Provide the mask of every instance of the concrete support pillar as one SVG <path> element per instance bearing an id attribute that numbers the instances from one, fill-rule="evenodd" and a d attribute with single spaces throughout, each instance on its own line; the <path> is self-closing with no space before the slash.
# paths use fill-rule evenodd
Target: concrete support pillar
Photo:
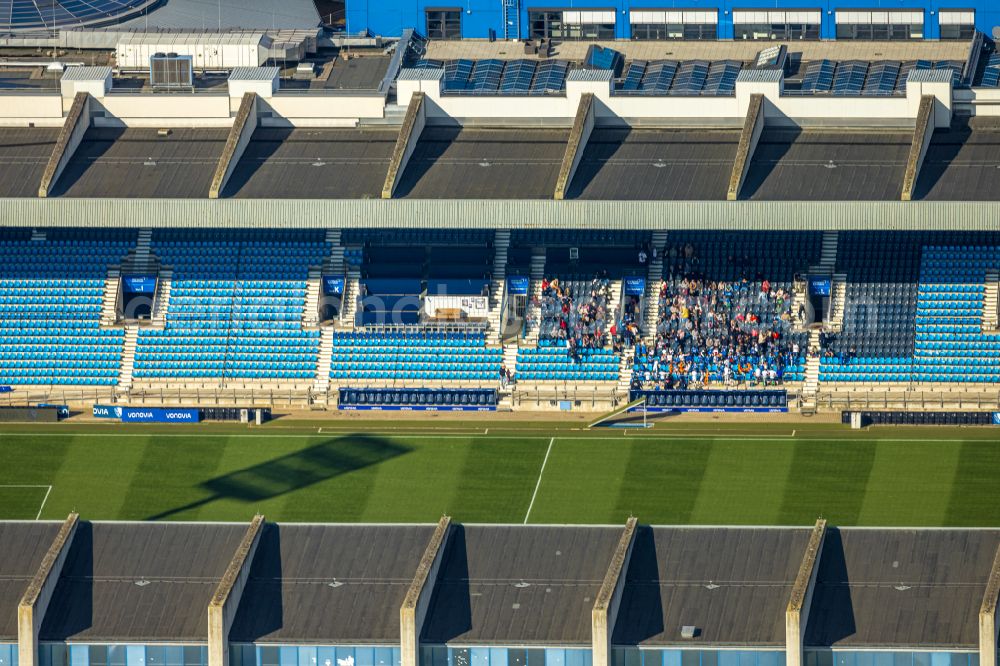
<path id="1" fill-rule="evenodd" d="M 91 125 L 90 109 L 91 105 L 91 95 L 87 92 L 77 92 L 42 176 L 38 192 L 39 198 L 47 198 L 54 187 L 58 179 L 83 139 L 84 135 Z"/>
<path id="2" fill-rule="evenodd" d="M 554 196 L 555 200 L 563 200 L 582 158 L 585 149 L 595 125 L 595 114 L 594 93 L 587 92 L 581 95 L 575 120 L 570 133 L 557 181 Z"/>
<path id="3" fill-rule="evenodd" d="M 382 199 L 391 199 L 396 186 L 405 170 L 406 166 L 418 143 L 426 123 L 425 93 L 421 91 L 415 91 L 410 96 L 406 114 L 392 154 L 381 194 Z"/>
<path id="4" fill-rule="evenodd" d="M 807 624 L 811 600 L 819 567 L 819 564 L 826 533 L 827 523 L 825 519 L 818 519 L 810 537 L 794 583 L 786 610 L 786 666 L 803 666 L 803 641 Z"/>
<path id="5" fill-rule="evenodd" d="M 256 515 L 251 522 L 238 548 L 217 587 L 208 607 L 208 666 L 228 666 L 228 635 L 247 581 L 255 552 L 258 545 L 265 520 L 262 515 Z"/>
<path id="6" fill-rule="evenodd" d="M 907 160 L 901 194 L 901 201 L 911 201 L 914 194 L 924 160 L 935 129 L 935 114 L 936 98 L 932 95 L 923 95 L 921 98 L 916 121 Z"/>
<path id="7" fill-rule="evenodd" d="M 626 579 L 626 574 L 634 543 L 637 524 L 637 519 L 633 517 L 628 519 L 593 607 L 592 612 L 592 640 L 593 666 L 611 666 L 611 640 Z"/>
<path id="8" fill-rule="evenodd" d="M 979 615 L 979 660 L 980 666 L 997 666 L 997 651 L 999 626 L 996 619 L 1000 597 L 1000 547 L 998 547 L 986 587 Z"/>
<path id="9" fill-rule="evenodd" d="M 401 666 L 417 666 L 419 658 L 419 638 L 432 595 L 434 586 L 444 553 L 450 531 L 451 519 L 447 516 L 442 516 L 426 548 L 400 609 Z"/>
<path id="10" fill-rule="evenodd" d="M 72 513 L 66 519 L 47 552 L 18 604 L 18 662 L 20 666 L 38 666 L 38 637 L 40 628 L 73 540 L 79 520 L 78 514 Z"/>
<path id="11" fill-rule="evenodd" d="M 739 193 L 752 161 L 754 152 L 765 125 L 764 102 L 764 94 L 754 92 L 751 96 L 732 171 L 727 194 L 727 200 L 734 201 L 738 199 Z"/>
<path id="12" fill-rule="evenodd" d="M 218 199 L 249 143 L 258 125 L 258 95 L 254 92 L 248 92 L 243 95 L 239 109 L 233 123 L 222 154 L 219 159 L 210 187 L 209 198 Z"/>

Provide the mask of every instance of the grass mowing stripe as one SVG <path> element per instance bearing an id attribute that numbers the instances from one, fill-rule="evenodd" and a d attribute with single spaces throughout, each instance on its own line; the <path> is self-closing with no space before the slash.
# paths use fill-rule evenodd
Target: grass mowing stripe
<path id="1" fill-rule="evenodd" d="M 894 442 L 875 443 L 876 451 L 858 520 L 860 524 L 885 525 L 896 522 L 910 526 L 939 525 L 945 518 L 959 460 L 960 446 L 921 442 L 903 444 Z"/>
<path id="2" fill-rule="evenodd" d="M 794 453 L 795 443 L 787 441 L 777 441 L 774 445 L 749 447 L 731 438 L 724 438 L 713 442 L 689 516 L 690 522 L 704 524 L 774 524 L 778 519 Z"/>
<path id="3" fill-rule="evenodd" d="M 835 525 L 856 525 L 874 461 L 875 448 L 870 441 L 836 443 L 835 447 L 824 441 L 797 441 L 777 520 L 777 524 L 806 525 L 813 523 L 818 517 L 824 517 Z M 763 478 L 760 483 L 770 483 L 771 479 Z"/>
<path id="4" fill-rule="evenodd" d="M 168 430 L 123 428 L 114 432 L 70 428 L 37 432 L 29 429 L 0 438 L 0 483 L 53 485 L 43 513 L 58 518 L 75 509 L 88 519 L 150 518 L 246 521 L 258 509 L 275 521 L 348 521 L 434 522 L 443 512 L 465 522 L 521 522 L 529 505 L 531 523 L 619 523 L 631 513 L 646 523 L 786 524 L 809 525 L 820 514 L 836 524 L 906 525 L 915 523 L 972 526 L 1000 525 L 1000 504 L 995 501 L 996 478 L 1000 477 L 1000 447 L 981 430 L 955 431 L 955 439 L 941 439 L 942 430 L 882 429 L 852 437 L 818 436 L 827 432 L 813 427 L 794 438 L 748 439 L 737 430 L 714 437 L 571 435 L 563 428 L 529 436 L 490 430 L 490 435 L 356 433 L 323 435 L 260 430 L 187 428 L 182 426 Z M 34 518 L 44 497 L 25 499 L 0 500 L 0 518 Z M 765 423 L 745 427 L 758 438 L 769 429 Z M 556 432 L 560 446 L 547 448 Z M 544 484 L 537 481 L 544 464 Z"/>
<path id="5" fill-rule="evenodd" d="M 700 488 L 706 473 L 706 468 L 716 440 L 708 439 L 666 440 L 658 441 L 652 440 L 634 441 L 630 439 L 627 452 L 628 462 L 622 477 L 616 480 L 615 513 L 610 517 L 614 523 L 622 522 L 631 515 L 640 516 L 655 515 L 662 519 L 657 522 L 675 522 L 681 524 L 690 522 Z"/>
<path id="6" fill-rule="evenodd" d="M 1000 479 L 1000 445 L 995 441 L 967 441 L 960 444 L 958 463 L 946 509 L 944 523 L 959 526 L 973 526 L 1000 525 L 1000 502 L 997 495 L 998 479 Z"/>

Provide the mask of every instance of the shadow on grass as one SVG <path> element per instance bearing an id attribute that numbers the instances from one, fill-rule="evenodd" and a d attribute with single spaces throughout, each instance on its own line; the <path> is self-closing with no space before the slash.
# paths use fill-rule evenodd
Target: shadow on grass
<path id="1" fill-rule="evenodd" d="M 233 499 L 245 502 L 259 502 L 271 499 L 371 466 L 376 465 L 409 452 L 410 448 L 382 438 L 363 435 L 353 435 L 326 441 L 295 452 L 205 481 L 199 486 L 211 494 L 207 497 L 147 517 L 146 520 L 162 520 L 183 512 L 195 509 L 219 500 Z"/>

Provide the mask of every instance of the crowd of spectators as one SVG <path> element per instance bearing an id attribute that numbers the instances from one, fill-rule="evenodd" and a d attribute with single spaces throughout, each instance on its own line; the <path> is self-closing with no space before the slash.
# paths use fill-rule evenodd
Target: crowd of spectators
<path id="1" fill-rule="evenodd" d="M 604 349 L 609 343 L 618 354 L 627 346 L 634 345 L 641 337 L 639 318 L 641 314 L 641 296 L 628 296 L 622 305 L 620 318 L 616 319 L 616 314 L 611 308 L 612 300 L 612 282 L 606 273 L 599 273 L 590 280 L 562 280 L 555 278 L 542 280 L 540 298 L 532 304 L 539 308 L 541 318 L 539 338 L 560 346 L 565 345 L 568 355 L 577 360 L 581 349 Z"/>
<path id="2" fill-rule="evenodd" d="M 729 387 L 742 384 L 767 386 L 781 384 L 789 367 L 798 368 L 805 353 L 805 335 L 793 333 L 792 296 L 790 289 L 771 284 L 765 276 L 759 275 L 749 257 L 728 256 L 728 273 L 738 275 L 738 279 L 727 281 L 709 280 L 703 272 L 699 255 L 691 244 L 669 247 L 664 256 L 666 278 L 660 284 L 660 310 L 654 346 L 637 344 L 632 388 L 683 389 L 705 387 L 717 382 Z"/>

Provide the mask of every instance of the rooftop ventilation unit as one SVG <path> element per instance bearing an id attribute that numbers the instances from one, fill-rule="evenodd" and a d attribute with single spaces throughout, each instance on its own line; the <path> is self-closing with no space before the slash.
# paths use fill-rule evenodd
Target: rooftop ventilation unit
<path id="1" fill-rule="evenodd" d="M 684 625 L 681 629 L 681 637 L 685 639 L 694 639 L 701 633 L 698 627 L 691 625 Z"/>
<path id="2" fill-rule="evenodd" d="M 167 90 L 189 90 L 193 88 L 193 58 L 188 55 L 179 55 L 175 53 L 157 53 L 150 57 L 150 84 L 154 89 Z"/>

